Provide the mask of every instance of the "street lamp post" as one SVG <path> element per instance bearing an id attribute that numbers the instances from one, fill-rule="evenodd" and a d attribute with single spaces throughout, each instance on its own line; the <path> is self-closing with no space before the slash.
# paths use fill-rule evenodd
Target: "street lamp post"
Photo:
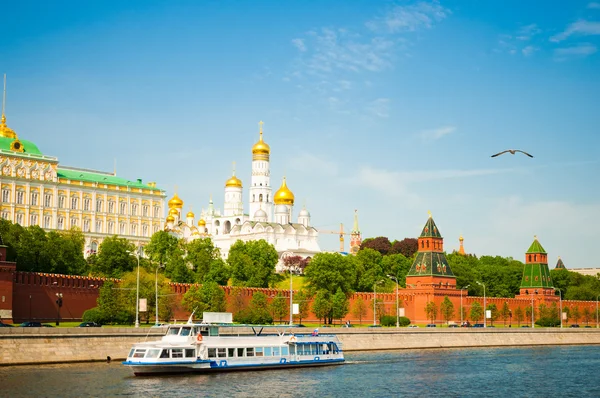
<path id="1" fill-rule="evenodd" d="M 462 299 L 463 295 L 463 290 L 465 290 L 469 288 L 470 286 L 470 284 L 460 289 L 461 294 L 460 299 L 460 309 L 461 323 L 461 327 L 462 327 L 464 322 L 463 317 L 463 303 Z"/>
<path id="2" fill-rule="evenodd" d="M 478 281 L 475 282 L 483 287 L 484 291 L 484 328 L 488 327 L 487 326 L 487 317 L 486 310 L 487 312 L 486 305 L 486 293 L 485 284 L 482 283 Z"/>
<path id="3" fill-rule="evenodd" d="M 556 286 L 554 289 L 559 291 L 559 307 L 560 315 L 559 313 L 560 324 L 560 328 L 563 328 L 562 311 L 562 292 L 560 288 L 556 288 Z"/>
<path id="4" fill-rule="evenodd" d="M 396 282 L 396 316 L 397 320 L 396 324 L 396 328 L 399 328 L 399 282 L 397 278 L 391 275 L 386 275 L 390 278 Z"/>
<path id="5" fill-rule="evenodd" d="M 135 254 L 129 251 L 127 252 L 131 255 L 135 255 L 137 258 L 137 278 L 136 297 L 136 313 L 135 328 L 139 328 L 140 324 L 139 319 L 139 295 L 140 273 L 140 249 L 138 245 L 137 253 Z"/>
<path id="6" fill-rule="evenodd" d="M 155 317 L 155 325 L 158 326 L 159 322 L 159 306 L 158 285 L 158 272 L 159 268 L 163 267 L 163 265 L 159 264 L 156 269 L 155 278 L 155 308 L 156 312 Z"/>
<path id="7" fill-rule="evenodd" d="M 374 291 L 373 308 L 373 326 L 376 326 L 376 285 L 381 282 L 381 280 L 374 283 Z"/>
<path id="8" fill-rule="evenodd" d="M 289 266 L 290 280 L 290 308 L 289 313 L 290 315 L 289 326 L 293 326 L 293 288 L 292 273 L 293 275 L 292 265 Z M 287 252 L 282 253 L 281 257 L 282 261 L 287 257 L 293 255 L 293 253 L 289 252 L 285 251 Z"/>
<path id="9" fill-rule="evenodd" d="M 58 326 L 60 323 L 60 310 L 63 304 L 63 294 L 61 293 L 56 293 L 57 301 L 56 299 L 57 309 L 57 316 L 56 325 Z"/>
<path id="10" fill-rule="evenodd" d="M 531 324 L 532 329 L 535 328 L 534 317 L 535 312 L 534 305 L 534 292 L 532 289 L 531 298 L 531 320 L 532 326 Z M 535 292 L 537 295 L 537 290 Z"/>

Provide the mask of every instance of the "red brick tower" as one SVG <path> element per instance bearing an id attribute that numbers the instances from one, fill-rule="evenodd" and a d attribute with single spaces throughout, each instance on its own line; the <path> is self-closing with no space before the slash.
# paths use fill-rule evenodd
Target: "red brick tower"
<path id="1" fill-rule="evenodd" d="M 7 254 L 7 246 L 4 245 L 0 236 L 0 319 L 5 323 L 13 323 L 13 276 L 16 270 L 16 263 L 14 262 L 5 261 Z"/>

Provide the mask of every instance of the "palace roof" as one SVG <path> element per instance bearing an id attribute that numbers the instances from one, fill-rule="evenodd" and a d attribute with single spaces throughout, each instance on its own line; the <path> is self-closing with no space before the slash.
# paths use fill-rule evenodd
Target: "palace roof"
<path id="1" fill-rule="evenodd" d="M 102 184 L 122 186 L 134 188 L 153 190 L 161 190 L 158 188 L 145 183 L 140 179 L 133 181 L 122 178 L 112 174 L 98 171 L 77 169 L 75 168 L 63 168 L 59 166 L 57 172 L 57 176 L 62 179 L 74 180 Z"/>

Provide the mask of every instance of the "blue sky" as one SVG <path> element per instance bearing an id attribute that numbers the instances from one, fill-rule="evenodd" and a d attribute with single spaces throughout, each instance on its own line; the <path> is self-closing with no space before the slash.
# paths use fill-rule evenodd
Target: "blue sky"
<path id="1" fill-rule="evenodd" d="M 284 174 L 297 199 L 296 213 L 305 201 L 317 229 L 338 230 L 340 222 L 351 228 L 353 211 L 358 208 L 363 237 L 384 235 L 394 239 L 418 236 L 430 209 L 450 251 L 458 247 L 458 236 L 463 233 L 467 252 L 522 258 L 536 234 L 549 254 L 552 267 L 560 254 L 567 267 L 600 267 L 595 248 L 600 211 L 598 164 L 600 113 L 600 1 L 503 1 L 341 1 L 234 1 L 16 2 L 2 6 L 4 36 L 0 42 L 0 72 L 8 74 L 7 122 L 21 137 L 35 142 L 44 153 L 58 157 L 62 164 L 111 171 L 116 158 L 119 176 L 155 181 L 172 196 L 175 185 L 187 208 L 199 213 L 211 194 L 222 208 L 224 182 L 230 175 L 233 160 L 246 188 L 250 180 L 251 147 L 258 138 L 258 121 L 264 120 L 265 140 L 271 145 L 272 184 L 278 186 Z M 508 148 L 524 149 L 536 157 L 504 155 L 493 159 L 489 155 Z M 334 251 L 338 246 L 336 235 L 322 234 L 321 248 Z"/>

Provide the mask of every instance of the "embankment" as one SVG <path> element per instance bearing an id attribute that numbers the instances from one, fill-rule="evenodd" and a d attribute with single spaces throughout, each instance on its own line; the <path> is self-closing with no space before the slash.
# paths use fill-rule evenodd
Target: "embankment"
<path id="1" fill-rule="evenodd" d="M 600 345 L 600 329 L 471 329 L 378 329 L 356 328 L 352 329 L 336 328 L 320 328 L 320 334 L 336 333 L 341 341 L 345 351 L 451 348 L 514 346 L 573 345 Z M 99 361 L 104 361 L 109 357 L 114 360 L 121 360 L 125 358 L 132 344 L 136 342 L 159 339 L 162 333 L 156 329 L 111 328 L 1 328 L 0 333 L 0 365 L 15 365 Z M 311 329 L 295 329 L 295 333 L 308 333 Z M 251 328 L 239 328 L 239 333 L 252 332 Z M 279 331 L 286 330 L 282 326 Z"/>

